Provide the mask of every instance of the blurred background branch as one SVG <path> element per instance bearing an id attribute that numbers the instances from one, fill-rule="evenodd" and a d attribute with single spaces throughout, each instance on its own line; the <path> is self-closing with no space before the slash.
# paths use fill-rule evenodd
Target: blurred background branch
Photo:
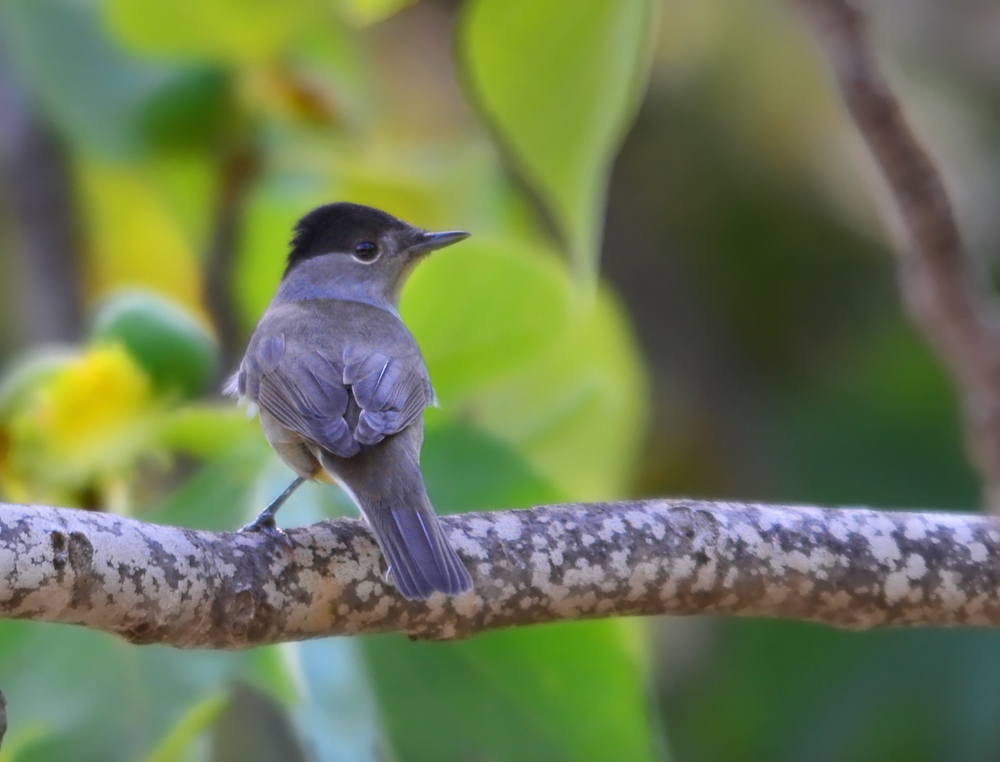
<path id="1" fill-rule="evenodd" d="M 261 159 L 260 152 L 251 136 L 235 135 L 220 151 L 218 174 L 218 185 L 214 201 L 213 226 L 205 268 L 205 303 L 211 314 L 218 338 L 224 369 L 237 366 L 242 351 L 241 340 L 245 338 L 240 328 L 237 310 L 233 295 L 234 264 L 238 253 L 240 232 L 244 223 L 245 209 L 252 183 L 258 172 Z"/>
<path id="2" fill-rule="evenodd" d="M 0 196 L 16 245 L 8 247 L 12 278 L 7 279 L 7 293 L 14 306 L 15 342 L 23 346 L 47 342 L 66 342 L 79 338 L 82 332 L 82 299 L 80 291 L 80 239 L 77 228 L 70 171 L 65 148 L 46 120 L 42 117 L 15 68 L 4 29 L 0 31 Z"/>
<path id="3" fill-rule="evenodd" d="M 877 63 L 866 35 L 866 20 L 857 0 L 796 0 L 811 24 L 851 117 L 879 167 L 905 231 L 898 269 L 901 293 L 910 318 L 933 347 L 952 378 L 964 415 L 967 450 L 982 480 L 986 504 L 995 512 L 1000 512 L 1000 306 L 987 269 L 967 255 L 944 181 L 932 158 L 913 131 Z"/>
<path id="4" fill-rule="evenodd" d="M 385 582 L 380 553 L 363 521 L 343 519 L 290 530 L 291 552 L 262 535 L 202 532 L 65 509 L 7 505 L 0 512 L 0 616 L 76 624 L 119 634 L 135 644 L 158 643 L 186 647 L 241 648 L 324 636 L 398 631 L 420 638 L 451 639 L 503 627 L 612 616 L 715 613 L 796 618 L 852 628 L 892 625 L 1000 626 L 1000 525 L 995 518 L 971 515 L 844 510 L 685 500 L 653 500 L 617 503 L 559 505 L 526 510 L 459 514 L 445 517 L 446 532 L 475 577 L 475 590 L 460 597 L 410 603 Z"/>

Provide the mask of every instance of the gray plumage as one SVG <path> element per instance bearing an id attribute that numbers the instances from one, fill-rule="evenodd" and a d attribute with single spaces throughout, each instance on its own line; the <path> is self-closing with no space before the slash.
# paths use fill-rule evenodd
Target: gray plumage
<path id="1" fill-rule="evenodd" d="M 453 596 L 472 588 L 472 579 L 445 537 L 425 491 L 418 461 L 423 438 L 423 410 L 434 401 L 434 393 L 420 349 L 398 315 L 398 299 L 406 277 L 423 254 L 467 237 L 463 232 L 427 233 L 379 211 L 350 204 L 332 204 L 313 211 L 298 223 L 285 276 L 251 339 L 234 384 L 236 392 L 258 404 L 263 433 L 280 457 L 303 479 L 330 478 L 346 490 L 372 528 L 389 567 L 389 578 L 405 597 L 422 600 L 437 590 Z M 275 505 L 249 528 L 272 528 Z"/>

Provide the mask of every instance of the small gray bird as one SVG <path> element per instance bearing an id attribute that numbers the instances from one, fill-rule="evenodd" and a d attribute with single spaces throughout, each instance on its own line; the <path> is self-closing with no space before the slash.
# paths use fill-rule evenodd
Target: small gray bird
<path id="1" fill-rule="evenodd" d="M 416 264 L 429 252 L 468 238 L 466 231 L 425 232 L 372 207 L 335 202 L 312 210 L 297 223 L 285 272 L 274 297 L 255 330 L 238 371 L 226 389 L 257 404 L 267 442 L 299 477 L 243 531 L 260 531 L 283 538 L 273 516 L 304 479 L 332 480 L 345 490 L 370 525 L 388 565 L 387 576 L 407 599 L 426 599 L 436 591 L 455 596 L 472 588 L 471 577 L 444 535 L 425 490 L 419 463 L 424 428 L 422 411 L 436 400 L 421 351 L 398 314 L 401 287 Z"/>

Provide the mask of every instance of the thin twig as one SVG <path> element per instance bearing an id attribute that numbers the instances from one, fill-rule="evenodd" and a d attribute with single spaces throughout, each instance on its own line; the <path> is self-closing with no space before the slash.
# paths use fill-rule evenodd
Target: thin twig
<path id="1" fill-rule="evenodd" d="M 227 370 L 238 362 L 239 345 L 242 338 L 232 295 L 234 262 L 239 245 L 246 203 L 260 164 L 259 151 L 252 138 L 236 135 L 222 153 L 219 164 L 218 188 L 215 201 L 214 226 L 205 267 L 205 300 L 213 318 L 224 360 L 223 367 Z"/>
<path id="2" fill-rule="evenodd" d="M 951 376 L 962 404 L 969 455 L 983 481 L 986 503 L 995 511 L 1000 511 L 1000 307 L 986 274 L 964 251 L 955 216 L 940 173 L 910 127 L 897 100 L 880 71 L 865 36 L 863 16 L 852 0 L 796 0 L 814 26 L 818 39 L 847 108 L 882 173 L 904 225 L 908 239 L 906 249 L 901 252 L 899 272 L 902 295 L 910 317 L 934 349 Z"/>
<path id="3" fill-rule="evenodd" d="M 116 633 L 131 641 L 188 647 L 235 648 L 332 635 L 397 631 L 437 640 L 467 636 L 493 628 L 607 616 L 711 613 L 788 617 L 852 628 L 892 625 L 1000 626 L 1000 519 L 990 516 L 773 506 L 674 499 L 608 504 L 579 504 L 443 517 L 446 532 L 474 577 L 475 590 L 451 600 L 439 595 L 427 602 L 407 602 L 384 580 L 381 557 L 366 525 L 359 520 L 335 520 L 289 531 L 292 551 L 262 535 L 203 532 L 145 523 L 119 516 L 67 509 L 0 504 L 0 617 L 71 623 Z"/>

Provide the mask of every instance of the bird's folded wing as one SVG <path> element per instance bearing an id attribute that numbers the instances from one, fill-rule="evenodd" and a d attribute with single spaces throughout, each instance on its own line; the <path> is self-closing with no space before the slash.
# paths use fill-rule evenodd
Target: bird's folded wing
<path id="1" fill-rule="evenodd" d="M 420 357 L 407 358 L 393 357 L 364 346 L 350 345 L 345 348 L 343 358 L 344 367 L 343 382 L 350 387 L 355 400 L 361 411 L 353 437 L 362 444 L 371 445 L 408 427 L 417 420 L 425 408 L 433 402 L 433 391 Z"/>
<path id="2" fill-rule="evenodd" d="M 317 351 L 303 353 L 292 359 L 285 354 L 283 337 L 278 336 L 249 350 L 240 373 L 240 384 L 258 404 L 284 426 L 340 457 L 350 457 L 359 451 L 359 442 L 352 434 L 344 417 L 349 399 L 348 391 L 343 384 L 341 363 Z"/>

